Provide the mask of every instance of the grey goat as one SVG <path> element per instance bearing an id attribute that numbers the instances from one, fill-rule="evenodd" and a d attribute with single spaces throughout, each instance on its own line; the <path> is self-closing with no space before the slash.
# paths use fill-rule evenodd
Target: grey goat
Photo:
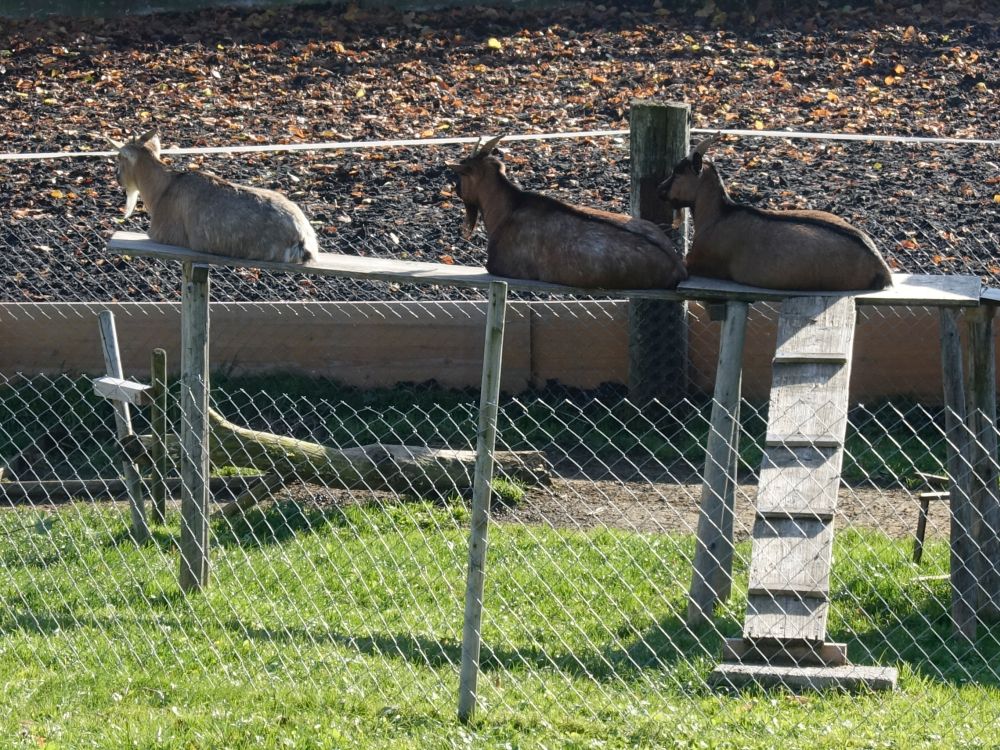
<path id="1" fill-rule="evenodd" d="M 131 215 L 140 196 L 150 217 L 149 236 L 156 242 L 188 248 L 196 251 L 259 260 L 301 264 L 314 258 L 318 250 L 315 232 L 298 206 L 275 191 L 232 184 L 206 172 L 173 170 L 160 161 L 160 137 L 153 131 L 127 143 L 112 142 L 118 150 L 116 175 L 126 194 L 125 218 Z"/>

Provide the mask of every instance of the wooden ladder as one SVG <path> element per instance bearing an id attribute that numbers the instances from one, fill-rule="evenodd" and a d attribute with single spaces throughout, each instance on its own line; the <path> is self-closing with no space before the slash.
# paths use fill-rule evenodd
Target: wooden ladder
<path id="1" fill-rule="evenodd" d="M 712 674 L 712 683 L 736 686 L 749 683 L 817 688 L 833 685 L 849 688 L 862 685 L 878 689 L 891 689 L 896 684 L 896 669 L 850 666 L 845 644 L 826 642 L 826 626 L 830 603 L 830 577 L 835 516 L 846 432 L 852 350 L 856 315 L 854 299 L 849 296 L 788 297 L 781 306 L 773 370 L 767 434 L 757 496 L 746 615 L 742 638 L 726 640 L 722 663 Z"/>

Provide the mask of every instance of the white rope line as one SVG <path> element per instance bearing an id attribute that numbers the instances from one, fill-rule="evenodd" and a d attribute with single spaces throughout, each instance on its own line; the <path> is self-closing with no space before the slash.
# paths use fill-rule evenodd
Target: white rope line
<path id="1" fill-rule="evenodd" d="M 163 149 L 161 153 L 175 155 L 196 155 L 367 149 L 376 148 L 442 146 L 476 143 L 479 137 L 380 140 L 208 147 L 176 148 Z M 1000 146 L 1000 140 L 994 139 L 935 137 L 841 133 L 823 133 L 769 130 L 693 128 L 691 132 L 697 134 L 720 133 L 729 136 L 767 138 L 918 144 Z M 520 134 L 505 136 L 505 141 L 534 141 L 596 137 L 620 137 L 629 135 L 628 129 L 562 132 L 541 134 Z M 32 153 L 0 153 L 0 161 L 21 161 L 63 158 L 107 158 L 116 156 L 116 151 L 67 151 Z"/>

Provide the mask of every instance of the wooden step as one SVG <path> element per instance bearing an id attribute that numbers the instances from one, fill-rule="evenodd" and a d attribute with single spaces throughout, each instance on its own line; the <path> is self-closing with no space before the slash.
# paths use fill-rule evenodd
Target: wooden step
<path id="1" fill-rule="evenodd" d="M 775 365 L 800 364 L 846 364 L 850 358 L 848 352 L 794 351 L 785 351 L 776 353 L 772 361 Z"/>
<path id="2" fill-rule="evenodd" d="M 740 638 L 728 638 L 723 641 L 723 662 L 734 662 L 832 666 L 848 664 L 846 643 L 824 643 L 817 646 L 808 644 L 753 641 Z"/>
<path id="3" fill-rule="evenodd" d="M 806 448 L 810 447 L 821 448 L 842 448 L 842 439 L 837 435 L 829 433 L 819 434 L 792 433 L 786 434 L 767 432 L 765 439 L 765 446 L 777 446 L 789 448 Z"/>

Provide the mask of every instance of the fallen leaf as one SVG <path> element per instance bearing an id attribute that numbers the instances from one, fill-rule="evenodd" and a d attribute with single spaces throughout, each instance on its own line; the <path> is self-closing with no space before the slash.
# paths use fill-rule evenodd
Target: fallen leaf
<path id="1" fill-rule="evenodd" d="M 503 46 L 501 42 L 495 37 L 490 37 L 487 42 L 487 47 L 490 49 L 500 51 L 498 50 L 502 50 Z"/>

